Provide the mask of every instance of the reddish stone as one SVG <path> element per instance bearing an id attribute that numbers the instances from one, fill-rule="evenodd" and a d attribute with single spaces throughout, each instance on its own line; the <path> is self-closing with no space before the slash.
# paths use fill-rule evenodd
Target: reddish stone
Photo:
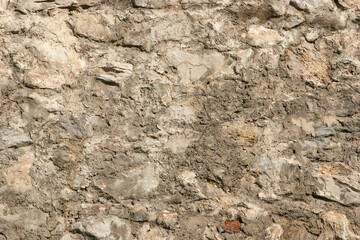
<path id="1" fill-rule="evenodd" d="M 157 218 L 156 222 L 166 228 L 169 229 L 175 224 L 176 224 L 178 216 L 177 217 L 177 213 L 173 212 L 164 211 L 162 212 L 158 212 L 157 214 Z"/>
<path id="2" fill-rule="evenodd" d="M 120 145 L 121 147 L 120 143 L 114 142 L 108 142 L 105 148 L 108 150 L 115 152 L 118 152 Z"/>
<path id="3" fill-rule="evenodd" d="M 115 206 L 111 206 L 109 210 L 109 214 L 117 216 L 121 218 L 123 218 L 128 219 L 130 214 L 127 208 L 123 208 L 125 207 L 119 205 Z"/>
<path id="4" fill-rule="evenodd" d="M 163 212 L 158 212 L 157 215 L 157 219 L 161 221 L 167 222 L 168 221 L 176 221 L 177 219 L 177 213 L 173 213 L 165 211 Z"/>
<path id="5" fill-rule="evenodd" d="M 238 233 L 240 232 L 240 222 L 238 221 L 225 221 L 225 229 L 227 232 Z"/>
<path id="6" fill-rule="evenodd" d="M 100 211 L 100 207 L 102 206 L 95 204 L 93 205 L 88 205 L 86 209 L 84 209 L 84 213 L 87 215 L 97 215 Z"/>

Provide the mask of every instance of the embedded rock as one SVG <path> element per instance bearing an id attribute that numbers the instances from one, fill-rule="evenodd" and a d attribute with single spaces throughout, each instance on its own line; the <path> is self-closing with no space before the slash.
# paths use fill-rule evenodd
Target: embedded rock
<path id="1" fill-rule="evenodd" d="M 333 7 L 333 5 L 332 1 L 328 0 L 291 0 L 291 3 L 298 8 L 302 10 L 310 11 L 313 10 L 320 8 L 329 7 L 327 8 Z"/>
<path id="2" fill-rule="evenodd" d="M 120 177 L 116 179 L 101 179 L 95 184 L 105 192 L 116 199 L 143 198 L 153 193 L 153 191 L 157 188 L 159 184 L 159 180 L 158 175 L 161 168 L 156 164 L 150 164 L 145 165 L 142 167 L 125 173 Z"/>
<path id="3" fill-rule="evenodd" d="M 109 217 L 102 220 L 98 220 L 92 219 L 76 223 L 72 227 L 72 231 L 76 232 L 80 232 L 90 237 L 101 240 L 102 239 L 125 239 L 123 240 L 131 239 L 131 231 L 128 222 L 117 217 Z"/>
<path id="4" fill-rule="evenodd" d="M 282 41 L 282 37 L 281 36 L 277 31 L 260 26 L 253 25 L 249 27 L 248 34 L 248 42 L 251 46 L 260 47 L 270 47 L 275 45 L 281 42 Z"/>

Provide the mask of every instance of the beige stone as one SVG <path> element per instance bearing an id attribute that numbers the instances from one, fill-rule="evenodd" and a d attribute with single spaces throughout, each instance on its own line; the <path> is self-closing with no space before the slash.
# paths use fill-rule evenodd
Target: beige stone
<path id="1" fill-rule="evenodd" d="M 135 0 L 134 3 L 134 4 L 136 7 L 149 8 L 162 8 L 164 7 L 177 5 L 178 1 L 172 0 Z"/>
<path id="2" fill-rule="evenodd" d="M 0 3 L 0 12 L 5 11 L 7 9 L 8 1 L 9 0 L 1 0 Z"/>
<path id="3" fill-rule="evenodd" d="M 180 79 L 181 83 L 185 85 L 196 84 L 204 77 L 217 76 L 224 74 L 230 74 L 234 72 L 231 68 L 227 63 L 225 57 L 221 54 L 216 52 L 210 51 L 200 55 L 193 54 L 177 48 L 167 50 L 166 58 L 170 63 L 178 68 L 180 75 Z"/>
<path id="4" fill-rule="evenodd" d="M 315 134 L 314 123 L 306 120 L 307 119 L 301 118 L 297 118 L 299 119 L 291 119 L 292 123 L 301 128 L 307 133 L 305 134 L 311 134 L 309 135 L 315 136 Z"/>
<path id="5" fill-rule="evenodd" d="M 115 22 L 116 21 L 114 16 L 105 14 L 90 14 L 84 13 L 86 14 L 81 14 L 74 18 L 73 23 L 74 32 L 80 36 L 84 37 L 98 41 L 111 41 L 116 39 Z"/>
<path id="6" fill-rule="evenodd" d="M 290 0 L 270 0 L 269 3 L 269 4 L 271 8 L 274 12 L 275 14 L 280 16 L 285 14 L 288 6 L 290 2 Z"/>
<path id="7" fill-rule="evenodd" d="M 200 138 L 200 136 L 199 132 L 195 132 L 191 130 L 187 130 L 180 134 L 177 134 L 170 136 L 168 141 L 166 142 L 165 147 L 165 148 L 169 148 L 173 153 L 177 154 L 185 151 L 187 147 L 189 147 L 192 143 Z"/>
<path id="8" fill-rule="evenodd" d="M 355 235 L 353 231 L 350 228 L 350 226 L 349 221 L 346 216 L 342 214 L 335 211 L 330 211 L 323 214 L 322 217 L 323 220 L 325 225 L 325 229 L 320 235 L 318 239 L 321 240 L 336 238 L 344 240 L 349 239 L 349 240 L 353 240 L 360 239 L 360 236 Z"/>
<path id="9" fill-rule="evenodd" d="M 96 185 L 100 187 L 102 190 L 116 199 L 125 199 L 133 197 L 138 197 L 143 198 L 155 191 L 160 183 L 159 175 L 161 170 L 158 164 L 149 163 L 141 167 L 125 173 L 113 181 L 111 180 L 101 179 L 96 181 Z"/>
<path id="10" fill-rule="evenodd" d="M 36 231 L 37 228 L 42 225 L 46 224 L 48 218 L 48 214 L 43 212 L 42 211 L 38 209 L 33 207 L 13 208 L 12 211 L 9 211 L 9 207 L 7 207 L 6 212 L 1 213 L 0 215 L 0 219 L 15 224 L 17 227 L 22 228 L 28 231 Z"/>
<path id="11" fill-rule="evenodd" d="M 290 76 L 294 77 L 299 78 L 308 83 L 317 86 L 322 86 L 330 81 L 328 67 L 329 69 L 329 64 L 325 56 L 323 55 L 314 48 L 314 46 L 309 43 L 305 43 L 295 48 L 287 51 L 286 56 L 286 62 Z"/>
<path id="12" fill-rule="evenodd" d="M 339 2 L 343 7 L 348 8 L 354 8 L 359 9 L 360 7 L 360 0 L 339 0 Z"/>
<path id="13" fill-rule="evenodd" d="M 33 184 L 33 180 L 29 174 L 30 170 L 35 159 L 34 155 L 31 150 L 31 148 L 28 148 L 29 152 L 25 155 L 20 158 L 19 157 L 19 162 L 10 167 L 5 170 L 6 178 L 8 182 L 8 183 L 15 191 L 24 192 L 28 190 L 32 189 Z"/>
<path id="14" fill-rule="evenodd" d="M 141 240 L 172 240 L 176 237 L 170 237 L 167 233 L 165 229 L 160 228 L 156 226 L 150 226 L 150 224 L 146 223 L 139 229 L 139 234 L 138 239 Z"/>
<path id="15" fill-rule="evenodd" d="M 282 37 L 281 36 L 277 31 L 258 25 L 251 25 L 249 28 L 247 36 L 248 42 L 251 46 L 260 47 L 269 47 L 274 46 L 278 44 L 282 41 Z"/>
<path id="16" fill-rule="evenodd" d="M 267 235 L 265 239 L 272 240 L 277 240 L 281 239 L 281 235 L 282 236 L 284 232 L 282 226 L 278 224 L 272 224 L 271 226 L 266 229 Z"/>

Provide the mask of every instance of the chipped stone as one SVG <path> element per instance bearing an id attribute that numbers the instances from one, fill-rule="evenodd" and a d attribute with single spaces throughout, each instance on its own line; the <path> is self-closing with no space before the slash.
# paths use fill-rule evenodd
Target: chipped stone
<path id="1" fill-rule="evenodd" d="M 107 193 L 116 199 L 143 198 L 147 196 L 153 192 L 158 186 L 160 182 L 158 176 L 161 168 L 156 164 L 150 163 L 141 167 L 129 172 L 125 173 L 117 179 L 109 181 L 103 180 L 102 179 L 97 181 L 96 185 L 100 187 L 103 191 Z"/>
<path id="2" fill-rule="evenodd" d="M 271 226 L 266 229 L 267 235 L 265 238 L 265 239 L 270 240 L 277 240 L 281 239 L 282 236 L 284 232 L 282 226 L 278 224 L 272 224 Z"/>
<path id="3" fill-rule="evenodd" d="M 321 137 L 325 137 L 334 136 L 335 134 L 335 129 L 333 128 L 319 128 L 321 129 L 316 129 L 315 132 L 316 136 Z"/>
<path id="4" fill-rule="evenodd" d="M 310 11 L 313 10 L 320 8 L 327 7 L 333 7 L 333 5 L 332 1 L 328 0 L 291 0 L 291 3 L 297 7 L 298 8 L 302 10 Z"/>
<path id="5" fill-rule="evenodd" d="M 89 235 L 98 239 L 109 239 L 116 237 L 120 237 L 120 239 L 130 239 L 131 233 L 130 227 L 128 221 L 119 218 L 114 216 L 108 217 L 101 220 L 97 220 L 93 219 L 87 220 L 80 222 L 75 223 L 71 228 L 72 231 L 78 231 L 85 234 Z"/>
<path id="6" fill-rule="evenodd" d="M 335 211 L 330 211 L 323 214 L 322 218 L 325 224 L 325 231 L 323 231 L 320 235 L 318 239 L 322 240 L 323 239 L 328 239 L 335 238 L 344 240 L 347 239 L 360 239 L 360 236 L 355 235 L 353 231 L 351 230 L 349 224 L 350 226 L 349 221 L 346 216 Z"/>
<path id="7" fill-rule="evenodd" d="M 274 30 L 266 28 L 262 26 L 253 25 L 249 27 L 248 34 L 248 42 L 251 46 L 260 47 L 270 47 L 276 45 L 282 41 L 282 38 L 278 32 Z"/>
<path id="8" fill-rule="evenodd" d="M 1 142 L 4 147 L 13 148 L 17 148 L 22 147 L 28 145 L 32 143 L 32 141 L 27 135 L 17 131 L 6 128 L 2 128 L 1 130 L 0 128 L 1 138 Z M 1 144 L 0 147 L 1 149 Z"/>

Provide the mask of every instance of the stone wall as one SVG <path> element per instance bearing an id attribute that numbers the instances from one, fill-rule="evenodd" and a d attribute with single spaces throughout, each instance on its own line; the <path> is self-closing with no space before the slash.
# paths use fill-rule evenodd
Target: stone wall
<path id="1" fill-rule="evenodd" d="M 360 239 L 360 0 L 33 0 L 0 0 L 0 239 L 14 240 L 53 239 L 69 240 L 102 239 L 176 240 L 185 239 L 221 240 L 226 239 L 294 239 L 305 240 Z"/>

